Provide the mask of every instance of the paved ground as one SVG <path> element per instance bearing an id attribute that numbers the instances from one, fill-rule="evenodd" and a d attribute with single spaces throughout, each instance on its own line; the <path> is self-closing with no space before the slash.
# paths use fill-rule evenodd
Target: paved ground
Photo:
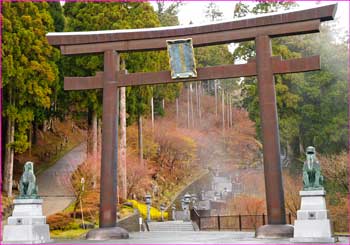
<path id="1" fill-rule="evenodd" d="M 72 173 L 86 158 L 86 143 L 82 143 L 66 154 L 51 167 L 45 171 L 37 177 L 37 181 L 39 190 L 39 194 L 43 199 L 43 213 L 47 216 L 55 213 L 60 211 L 64 209 L 74 200 L 72 192 L 69 187 L 69 178 Z"/>
<path id="2" fill-rule="evenodd" d="M 94 244 L 98 243 L 107 244 L 292 244 L 288 239 L 258 239 L 254 238 L 254 232 L 219 232 L 215 231 L 211 232 L 204 231 L 196 232 L 187 231 L 189 232 L 146 232 L 130 233 L 130 238 L 122 240 L 95 241 L 79 240 L 54 241 L 53 243 L 58 244 Z M 340 238 L 339 244 L 349 244 L 349 238 Z"/>

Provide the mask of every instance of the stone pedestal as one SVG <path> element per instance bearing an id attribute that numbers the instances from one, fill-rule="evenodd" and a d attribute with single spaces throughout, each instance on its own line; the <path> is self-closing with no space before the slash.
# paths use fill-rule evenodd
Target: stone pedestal
<path id="1" fill-rule="evenodd" d="M 293 237 L 293 227 L 292 225 L 284 224 L 279 224 L 281 225 L 275 224 L 267 224 L 269 225 L 264 225 L 260 227 L 256 230 L 255 237 L 258 238 L 266 239 L 277 238 L 288 238 Z"/>
<path id="2" fill-rule="evenodd" d="M 12 215 L 8 219 L 8 224 L 4 226 L 3 242 L 12 244 L 15 243 L 46 243 L 50 241 L 49 227 L 46 223 L 46 217 L 42 213 L 42 199 L 14 199 L 14 209 Z"/>
<path id="3" fill-rule="evenodd" d="M 333 233 L 331 223 L 326 206 L 325 196 L 326 192 L 323 190 L 312 190 L 308 191 L 300 191 L 301 201 L 301 208 L 297 212 L 297 220 L 295 220 L 294 229 L 294 235 L 291 241 L 294 242 L 330 243 L 334 243 Z"/>
<path id="4" fill-rule="evenodd" d="M 91 230 L 86 234 L 86 239 L 89 240 L 98 240 L 96 241 L 102 240 L 106 240 L 123 239 L 127 239 L 130 237 L 129 236 L 128 232 L 124 229 L 120 227 L 107 227 L 105 228 L 99 228 Z"/>

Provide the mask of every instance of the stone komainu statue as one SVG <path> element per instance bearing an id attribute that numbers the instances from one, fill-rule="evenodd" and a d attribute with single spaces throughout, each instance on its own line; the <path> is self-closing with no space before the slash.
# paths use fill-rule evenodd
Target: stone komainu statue
<path id="1" fill-rule="evenodd" d="M 323 189 L 323 185 L 324 179 L 321 173 L 321 170 L 320 165 L 316 157 L 316 152 L 315 147 L 309 146 L 306 150 L 306 161 L 304 162 L 303 171 L 303 178 L 304 190 L 318 190 Z"/>
<path id="2" fill-rule="evenodd" d="M 39 198 L 38 195 L 38 188 L 36 184 L 36 178 L 34 174 L 34 166 L 33 162 L 26 162 L 24 166 L 24 171 L 21 177 L 19 185 L 20 194 L 19 197 L 21 199 L 35 199 Z"/>

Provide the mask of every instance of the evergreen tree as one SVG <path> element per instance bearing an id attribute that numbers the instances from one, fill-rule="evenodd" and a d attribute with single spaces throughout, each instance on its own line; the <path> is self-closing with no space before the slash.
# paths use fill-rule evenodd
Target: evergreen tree
<path id="1" fill-rule="evenodd" d="M 346 96 L 346 73 L 345 69 L 347 49 L 345 39 L 341 42 L 335 42 L 331 34 L 335 30 L 324 24 L 320 34 L 313 34 L 276 38 L 272 40 L 272 47 L 273 55 L 280 55 L 284 59 L 298 58 L 304 56 L 321 55 L 322 63 L 321 71 L 293 74 L 275 75 L 275 84 L 281 141 L 282 147 L 290 156 L 299 157 L 306 146 L 313 145 L 321 152 L 330 153 L 339 152 L 346 148 L 347 125 L 346 120 L 347 107 Z M 244 107 L 249 111 L 250 118 L 256 122 L 258 137 L 260 137 L 260 119 L 258 103 L 258 94 L 256 78 L 245 78 L 243 84 Z M 296 5 L 292 2 L 276 3 L 261 2 L 252 7 L 246 5 L 235 9 L 255 14 L 276 11 L 280 9 L 288 9 Z M 239 44 L 234 52 L 235 60 L 246 60 L 255 57 L 255 42 L 245 42 Z M 236 12 L 234 16 L 240 16 L 240 12 Z"/>
<path id="2" fill-rule="evenodd" d="M 65 25 L 65 19 L 63 13 L 63 9 L 60 3 L 61 2 L 48 2 L 49 6 L 49 8 L 48 9 L 50 14 L 53 19 L 55 28 L 55 32 L 60 32 L 64 31 Z"/>
<path id="3" fill-rule="evenodd" d="M 4 165 L 3 188 L 10 197 L 12 193 L 13 161 L 15 152 L 22 153 L 31 145 L 28 141 L 28 131 L 33 121 L 45 117 L 45 112 L 50 108 L 51 100 L 52 88 L 55 87 L 58 80 L 58 72 L 55 62 L 58 58 L 58 51 L 48 44 L 45 35 L 48 32 L 54 30 L 53 21 L 48 11 L 49 4 L 45 3 L 17 2 L 5 2 L 3 6 L 2 16 L 3 20 L 2 57 L 3 92 L 4 96 L 3 102 L 3 119 L 5 123 L 6 135 L 5 145 L 6 149 Z"/>

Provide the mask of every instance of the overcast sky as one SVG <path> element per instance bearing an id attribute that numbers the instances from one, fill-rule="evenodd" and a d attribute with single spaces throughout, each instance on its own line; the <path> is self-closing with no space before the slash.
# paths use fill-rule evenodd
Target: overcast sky
<path id="1" fill-rule="evenodd" d="M 181 25 L 188 25 L 191 21 L 195 24 L 200 24 L 209 22 L 205 17 L 205 10 L 208 5 L 211 1 L 181 1 L 185 4 L 181 7 L 178 15 L 179 19 Z M 299 8 L 310 8 L 333 3 L 338 3 L 338 7 L 336 15 L 337 20 L 340 28 L 344 30 L 349 30 L 349 1 L 324 1 L 320 3 L 315 1 L 297 1 Z M 214 1 L 223 13 L 223 21 L 233 19 L 233 13 L 234 7 L 237 1 Z M 152 6 L 156 6 L 156 2 L 152 2 Z"/>

